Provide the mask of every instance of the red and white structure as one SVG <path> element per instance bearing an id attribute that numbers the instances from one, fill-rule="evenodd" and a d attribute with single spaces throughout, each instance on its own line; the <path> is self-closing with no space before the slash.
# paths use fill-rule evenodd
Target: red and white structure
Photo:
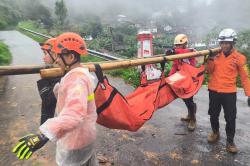
<path id="1" fill-rule="evenodd" d="M 152 57 L 153 55 L 153 47 L 152 42 L 153 36 L 151 32 L 149 31 L 140 31 L 137 35 L 138 46 L 137 57 L 140 58 Z M 156 79 L 160 77 L 161 73 L 161 71 L 157 69 L 155 65 L 154 64 L 150 64 L 145 66 L 145 70 L 147 77 L 148 80 Z"/>

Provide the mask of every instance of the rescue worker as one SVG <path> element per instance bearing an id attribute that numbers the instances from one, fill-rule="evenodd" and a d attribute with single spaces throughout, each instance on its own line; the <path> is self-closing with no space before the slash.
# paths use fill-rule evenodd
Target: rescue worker
<path id="1" fill-rule="evenodd" d="M 196 51 L 193 49 L 187 48 L 188 41 L 188 37 L 184 34 L 179 34 L 175 37 L 174 42 L 175 47 L 172 49 L 167 50 L 166 54 L 169 55 L 177 54 L 181 54 Z M 188 115 L 185 117 L 181 118 L 181 121 L 187 121 L 188 123 L 188 130 L 190 131 L 194 131 L 196 127 L 196 108 L 197 110 L 196 104 L 193 100 L 193 97 L 189 97 L 191 98 L 183 99 L 183 100 L 188 110 Z M 178 71 L 180 67 L 183 63 L 187 63 L 191 65 L 195 66 L 196 62 L 195 58 L 190 58 L 186 59 L 178 59 L 173 61 L 173 64 L 168 76 L 170 76 Z"/>
<path id="2" fill-rule="evenodd" d="M 47 78 L 41 79 L 37 81 L 37 85 L 42 102 L 41 105 L 41 117 L 40 124 L 42 124 L 48 119 L 54 117 L 55 110 L 56 104 L 56 100 L 53 90 L 54 87 L 57 82 L 60 82 L 61 77 L 58 77 L 54 78 Z M 55 56 L 53 52 L 51 50 L 53 45 L 55 44 L 56 38 L 50 38 L 52 39 L 48 39 L 45 43 L 40 43 L 42 49 L 44 53 L 43 60 L 46 65 L 49 64 L 53 64 L 55 61 Z"/>
<path id="3" fill-rule="evenodd" d="M 60 67 L 66 73 L 59 83 L 56 84 L 54 88 L 54 92 L 57 99 L 56 111 L 57 117 L 49 119 L 39 127 L 40 131 L 36 134 L 31 134 L 22 138 L 13 150 L 14 153 L 17 153 L 17 157 L 21 159 L 25 158 L 29 159 L 32 153 L 44 146 L 48 139 L 49 140 L 56 143 L 56 163 L 60 166 L 94 166 L 98 165 L 96 158 L 94 145 L 96 138 L 96 122 L 97 116 L 94 98 L 94 84 L 92 75 L 89 72 L 87 68 L 83 68 L 80 64 L 80 56 L 87 55 L 86 45 L 83 39 L 77 34 L 70 32 L 66 32 L 57 37 L 55 45 L 52 49 L 57 55 L 56 62 Z"/>
<path id="4" fill-rule="evenodd" d="M 236 108 L 236 80 L 238 75 L 240 75 L 242 85 L 244 89 L 245 93 L 249 101 L 250 91 L 250 81 L 248 77 L 248 69 L 247 64 L 246 57 L 237 51 L 234 47 L 236 42 L 237 36 L 236 32 L 232 29 L 225 29 L 220 32 L 218 39 L 221 48 L 221 52 L 214 56 L 210 56 L 208 61 L 207 68 L 208 73 L 209 77 L 208 83 L 209 97 L 209 108 L 208 113 L 210 116 L 210 120 L 212 132 L 208 134 L 208 142 L 213 143 L 218 141 L 220 137 L 219 126 L 219 117 L 222 106 L 224 110 L 224 116 L 226 123 L 226 134 L 227 138 L 226 149 L 229 152 L 233 153 L 237 153 L 238 149 L 234 142 L 237 109 Z"/>

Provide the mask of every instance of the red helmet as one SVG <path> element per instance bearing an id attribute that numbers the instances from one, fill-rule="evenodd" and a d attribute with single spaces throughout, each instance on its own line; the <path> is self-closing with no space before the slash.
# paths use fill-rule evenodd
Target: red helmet
<path id="1" fill-rule="evenodd" d="M 58 36 L 56 41 L 56 45 L 57 46 L 53 47 L 53 50 L 56 54 L 69 53 L 69 51 L 74 51 L 81 55 L 86 55 L 87 53 L 87 49 L 86 44 L 83 38 L 79 35 L 75 33 L 71 32 L 67 32 Z"/>
<path id="2" fill-rule="evenodd" d="M 40 43 L 41 49 L 46 50 L 51 50 L 53 46 L 54 46 L 56 42 L 56 38 L 51 38 L 49 39 L 43 43 Z"/>

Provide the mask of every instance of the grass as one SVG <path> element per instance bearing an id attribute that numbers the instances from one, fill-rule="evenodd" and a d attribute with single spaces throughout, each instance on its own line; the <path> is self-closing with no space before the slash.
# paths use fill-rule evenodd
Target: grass
<path id="1" fill-rule="evenodd" d="M 6 45 L 2 42 L 0 40 L 0 65 L 6 65 L 10 64 L 11 60 L 11 54 L 9 50 L 7 45 Z"/>
<path id="2" fill-rule="evenodd" d="M 87 56 L 82 56 L 81 58 L 81 62 L 85 63 L 90 62 L 99 62 L 104 60 L 101 58 L 89 55 Z"/>
<path id="3" fill-rule="evenodd" d="M 48 34 L 48 31 L 45 29 L 39 27 L 39 25 L 37 25 L 37 23 L 33 21 L 21 21 L 23 22 L 19 22 L 17 26 L 17 30 L 21 32 L 27 36 L 28 36 L 34 40 L 40 43 L 45 41 L 48 40 L 44 38 L 37 35 L 35 35 L 21 29 L 22 28 L 26 28 L 31 30 L 37 32 L 44 34 Z"/>
<path id="4" fill-rule="evenodd" d="M 124 79 L 126 83 L 130 84 L 134 87 L 136 87 L 140 85 L 140 75 L 137 69 L 138 68 L 128 68 L 124 69 L 121 69 L 113 70 L 106 72 L 108 74 L 115 77 L 120 77 Z"/>

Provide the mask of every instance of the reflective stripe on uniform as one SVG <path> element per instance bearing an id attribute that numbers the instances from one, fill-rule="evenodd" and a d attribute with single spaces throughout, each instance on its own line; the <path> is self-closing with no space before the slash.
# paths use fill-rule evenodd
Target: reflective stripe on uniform
<path id="1" fill-rule="evenodd" d="M 94 93 L 93 93 L 87 97 L 87 100 L 90 101 L 94 100 Z"/>

